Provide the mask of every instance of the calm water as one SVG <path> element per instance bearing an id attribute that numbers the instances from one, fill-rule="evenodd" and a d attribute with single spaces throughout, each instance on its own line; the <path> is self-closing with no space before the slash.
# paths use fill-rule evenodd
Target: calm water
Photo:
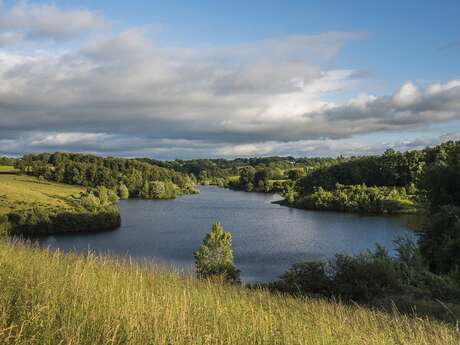
<path id="1" fill-rule="evenodd" d="M 339 213 L 299 210 L 272 204 L 280 196 L 254 193 L 238 192 L 214 187 L 202 186 L 199 195 L 184 196 L 176 199 L 163 201 L 135 200 L 120 201 L 119 205 L 123 224 L 118 230 L 93 234 L 55 235 L 39 239 L 43 245 L 66 250 L 86 251 L 90 249 L 97 252 L 127 255 L 136 258 L 152 258 L 163 263 L 171 264 L 180 268 L 190 269 L 193 264 L 193 252 L 199 247 L 204 236 L 210 230 L 212 223 L 218 221 L 228 230 L 232 232 L 235 263 L 242 272 L 242 278 L 247 281 L 274 279 L 296 261 L 315 259 L 327 259 L 338 253 L 354 254 L 369 248 L 374 248 L 376 241 L 392 250 L 392 240 L 398 236 L 415 236 L 398 217 L 376 217 Z"/>

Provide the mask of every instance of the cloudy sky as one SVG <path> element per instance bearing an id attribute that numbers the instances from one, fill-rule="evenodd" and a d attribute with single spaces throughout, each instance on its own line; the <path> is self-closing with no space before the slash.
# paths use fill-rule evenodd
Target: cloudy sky
<path id="1" fill-rule="evenodd" d="M 153 157 L 159 159 L 282 155 L 305 156 L 328 156 L 378 153 L 390 147 L 403 150 L 421 147 L 460 137 L 460 1 L 395 1 L 146 1 L 132 0 L 128 2 L 98 1 L 0 1 L 0 154 L 19 155 L 26 152 L 61 151 L 89 152 L 105 155 Z"/>

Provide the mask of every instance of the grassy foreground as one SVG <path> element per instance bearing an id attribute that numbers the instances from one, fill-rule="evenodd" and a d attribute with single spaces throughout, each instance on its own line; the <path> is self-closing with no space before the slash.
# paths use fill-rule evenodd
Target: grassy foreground
<path id="1" fill-rule="evenodd" d="M 156 267 L 120 262 L 105 257 L 69 255 L 30 247 L 20 243 L 0 242 L 0 343 L 5 344 L 171 344 L 252 344 L 411 344 L 409 345 L 460 344 L 460 334 L 451 327 L 430 321 L 386 314 L 319 300 L 302 300 L 213 283 L 198 281 L 192 278 L 182 277 Z"/>
<path id="2" fill-rule="evenodd" d="M 33 207 L 56 208 L 67 210 L 72 209 L 72 206 L 66 202 L 66 198 L 74 194 L 78 194 L 86 189 L 81 187 L 62 184 L 39 180 L 38 178 L 24 175 L 20 175 L 10 172 L 14 171 L 4 166 L 0 166 L 0 214 L 3 213 L 22 211 Z"/>

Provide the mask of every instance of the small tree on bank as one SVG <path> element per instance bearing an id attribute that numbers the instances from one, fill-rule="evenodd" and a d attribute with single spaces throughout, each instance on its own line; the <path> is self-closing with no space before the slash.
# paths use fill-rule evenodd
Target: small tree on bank
<path id="1" fill-rule="evenodd" d="M 122 199 L 128 199 L 129 197 L 129 191 L 126 185 L 122 183 L 120 183 L 117 190 L 119 198 Z"/>
<path id="2" fill-rule="evenodd" d="M 232 283 L 240 283 L 239 277 L 240 271 L 236 269 L 233 262 L 232 243 L 232 237 L 230 233 L 224 230 L 222 226 L 218 223 L 212 224 L 212 229 L 206 236 L 201 247 L 194 253 L 196 273 L 199 278 L 221 277 L 226 281 Z"/>

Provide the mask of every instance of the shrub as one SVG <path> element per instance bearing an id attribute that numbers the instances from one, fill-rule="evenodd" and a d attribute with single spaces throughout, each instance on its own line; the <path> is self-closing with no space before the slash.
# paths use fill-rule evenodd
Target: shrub
<path id="1" fill-rule="evenodd" d="M 294 264 L 288 271 L 281 276 L 279 281 L 274 283 L 271 287 L 281 291 L 294 294 L 309 295 L 329 295 L 331 288 L 331 279 L 326 272 L 326 265 L 324 262 L 316 261 L 307 261 Z"/>
<path id="2" fill-rule="evenodd" d="M 431 218 L 431 223 L 423 234 L 420 242 L 421 250 L 424 257 L 427 261 L 431 270 L 436 273 L 448 273 L 456 269 L 460 268 L 460 207 L 447 205 L 440 208 L 439 212 L 435 213 Z"/>
<path id="3" fill-rule="evenodd" d="M 128 199 L 129 197 L 129 191 L 125 184 L 122 183 L 118 186 L 117 191 L 118 195 L 120 199 Z"/>
<path id="4" fill-rule="evenodd" d="M 371 303 L 377 306 L 384 305 L 393 298 L 402 301 L 405 305 L 410 302 L 417 305 L 440 300 L 457 304 L 460 299 L 460 284 L 459 273 L 456 269 L 447 274 L 440 275 L 430 272 L 418 246 L 408 238 L 398 238 L 395 242 L 397 256 L 391 258 L 384 248 L 378 245 L 375 251 L 352 256 L 346 255 L 338 255 L 332 260 L 327 263 L 319 262 L 301 262 L 295 264 L 275 282 L 268 284 L 268 288 L 297 295 L 319 295 L 328 297 L 332 296 L 339 297 L 345 301 L 353 300 L 359 302 Z M 431 303 L 429 308 L 434 308 Z"/>
<path id="5" fill-rule="evenodd" d="M 199 278 L 221 277 L 225 281 L 233 283 L 239 283 L 239 270 L 236 269 L 233 263 L 232 242 L 232 237 L 230 233 L 224 230 L 220 224 L 216 223 L 212 225 L 212 230 L 208 233 L 203 241 L 203 245 L 194 253 L 196 272 Z"/>
<path id="6" fill-rule="evenodd" d="M 365 301 L 369 301 L 375 298 L 401 291 L 401 285 L 397 271 L 391 259 L 383 248 L 378 246 L 375 253 L 365 253 L 354 256 L 336 255 L 335 259 L 331 264 L 334 274 L 333 283 L 335 295 L 340 296 L 346 299 Z"/>

